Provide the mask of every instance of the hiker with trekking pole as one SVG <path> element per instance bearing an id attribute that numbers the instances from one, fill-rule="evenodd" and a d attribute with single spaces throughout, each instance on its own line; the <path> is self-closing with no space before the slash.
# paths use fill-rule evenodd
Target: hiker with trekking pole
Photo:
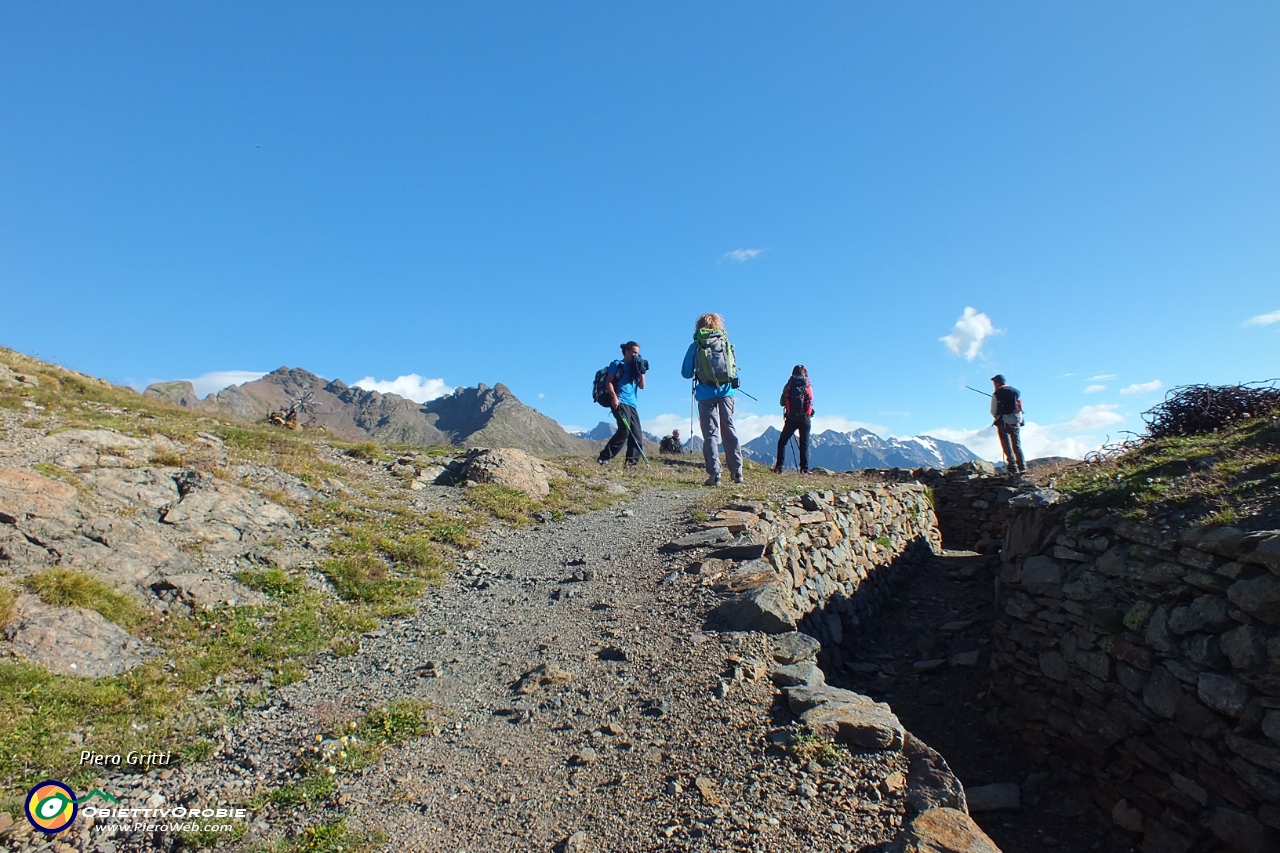
<path id="1" fill-rule="evenodd" d="M 1020 393 L 1017 389 L 1007 385 L 1004 375 L 998 374 L 991 378 L 994 390 L 990 395 L 990 412 L 993 418 L 993 424 L 997 429 L 1001 447 L 1006 463 L 1006 472 L 1020 475 L 1026 473 L 1026 466 L 1020 440 L 1020 430 L 1025 421 Z"/>
<path id="2" fill-rule="evenodd" d="M 798 466 L 801 474 L 807 474 L 809 469 L 808 461 L 809 441 L 811 426 L 813 393 L 805 365 L 796 365 L 789 380 L 782 390 L 780 401 L 785 413 L 784 426 L 778 442 L 776 461 L 773 471 L 780 474 L 783 470 L 785 458 L 785 448 L 789 440 L 798 433 L 799 455 Z"/>
<path id="3" fill-rule="evenodd" d="M 723 319 L 719 314 L 710 313 L 699 316 L 695 326 L 694 339 L 686 352 L 681 373 L 684 378 L 694 380 L 693 396 L 697 403 L 705 464 L 708 478 L 704 485 L 719 486 L 722 471 L 718 446 L 723 441 L 728 469 L 733 483 L 743 483 L 743 457 L 733 420 L 734 406 L 734 392 L 739 383 L 733 348 L 725 332 Z"/>
<path id="4" fill-rule="evenodd" d="M 638 415 L 638 390 L 645 388 L 645 378 L 649 365 L 640 355 L 640 345 L 633 340 L 621 345 L 623 359 L 615 361 L 597 373 L 593 387 L 593 397 L 597 403 L 609 407 L 619 427 L 602 450 L 597 460 L 600 465 L 605 465 L 626 447 L 626 467 L 636 466 L 641 459 L 648 463 L 643 451 L 641 427 Z"/>

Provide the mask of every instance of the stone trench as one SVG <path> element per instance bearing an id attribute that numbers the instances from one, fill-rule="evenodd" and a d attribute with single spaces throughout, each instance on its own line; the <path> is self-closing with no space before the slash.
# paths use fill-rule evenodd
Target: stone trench
<path id="1" fill-rule="evenodd" d="M 1022 738 L 1022 729 L 991 687 L 1001 543 L 1011 519 L 1059 499 L 1052 492 L 1003 478 L 971 465 L 931 476 L 931 485 L 903 481 L 843 491 L 817 490 L 784 502 L 775 512 L 753 504 L 730 505 L 684 539 L 686 544 L 719 547 L 698 566 L 703 575 L 725 572 L 716 588 L 726 597 L 709 619 L 713 627 L 810 637 L 819 651 L 811 661 L 781 666 L 771 673 L 801 725 L 859 748 L 903 748 L 889 732 L 900 731 L 917 778 L 910 778 L 912 813 L 943 807 L 967 814 L 985 840 L 1006 850 L 1129 851 L 1138 840 L 1115 828 L 1109 814 L 1095 800 L 1087 775 L 1063 762 L 1048 762 Z M 943 541 L 944 530 L 960 542 Z"/>

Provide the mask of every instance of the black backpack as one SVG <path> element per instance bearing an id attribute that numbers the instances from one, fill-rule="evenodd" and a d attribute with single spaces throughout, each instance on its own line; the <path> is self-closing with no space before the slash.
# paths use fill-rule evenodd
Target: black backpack
<path id="1" fill-rule="evenodd" d="M 1007 385 L 999 388 L 993 392 L 996 400 L 997 410 L 997 416 L 1012 415 L 1017 413 L 1017 402 L 1019 398 L 1019 392 L 1015 389 Z"/>
<path id="2" fill-rule="evenodd" d="M 788 410 L 788 416 L 803 417 L 807 416 L 810 403 L 810 397 L 807 378 L 802 376 L 795 376 L 790 379 L 787 390 Z"/>
<path id="3" fill-rule="evenodd" d="M 618 370 L 619 361 L 615 360 L 605 367 L 596 372 L 593 383 L 593 401 L 606 408 L 612 408 L 612 399 L 610 393 L 610 379 Z"/>

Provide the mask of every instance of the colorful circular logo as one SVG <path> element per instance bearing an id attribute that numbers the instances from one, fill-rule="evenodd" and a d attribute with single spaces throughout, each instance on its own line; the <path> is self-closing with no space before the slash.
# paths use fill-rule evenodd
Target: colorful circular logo
<path id="1" fill-rule="evenodd" d="M 36 829 L 48 834 L 55 834 L 67 828 L 74 820 L 78 812 L 75 794 L 70 787 L 56 780 L 47 780 L 38 784 L 29 791 L 25 803 L 25 813 L 28 820 Z"/>

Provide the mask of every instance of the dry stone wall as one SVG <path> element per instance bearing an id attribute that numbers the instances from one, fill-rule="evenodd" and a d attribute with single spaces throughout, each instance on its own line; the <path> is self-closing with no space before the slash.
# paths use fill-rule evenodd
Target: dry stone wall
<path id="1" fill-rule="evenodd" d="M 784 501 L 775 510 L 758 503 L 736 503 L 719 512 L 698 530 L 670 544 L 673 548 L 721 547 L 720 554 L 697 562 L 692 567 L 727 595 L 709 619 L 717 627 L 777 634 L 770 677 L 783 693 L 798 722 L 817 734 L 862 749 L 901 753 L 908 770 L 891 774 L 883 783 L 887 791 L 904 793 L 908 819 L 889 848 L 892 853 L 919 853 L 944 850 L 971 853 L 1000 853 L 997 847 L 968 816 L 963 787 L 940 755 L 904 729 L 888 705 L 854 692 L 827 686 L 818 654 L 828 667 L 841 665 L 843 636 L 879 605 L 887 588 L 901 572 L 941 550 L 942 541 L 925 487 L 915 482 L 844 490 L 813 491 Z"/>
<path id="2" fill-rule="evenodd" d="M 984 553 L 996 553 L 1009 523 L 1018 512 L 1017 504 L 1018 498 L 1034 488 L 1019 477 L 998 475 L 989 463 L 977 460 L 944 470 L 925 468 L 912 470 L 896 469 L 862 472 L 892 482 L 915 481 L 926 487 L 930 492 L 944 546 L 953 550 L 972 550 Z"/>
<path id="3" fill-rule="evenodd" d="M 813 491 L 785 501 L 775 511 L 756 504 L 738 504 L 716 514 L 695 537 L 720 536 L 725 542 L 737 534 L 736 547 L 755 546 L 755 558 L 738 566 L 722 584 L 730 596 L 714 613 L 711 619 L 739 629 L 777 632 L 801 629 L 822 641 L 833 664 L 838 664 L 843 636 L 858 625 L 860 617 L 875 609 L 899 572 L 940 551 L 942 540 L 924 486 L 911 483 L 857 488 L 847 491 Z"/>
<path id="4" fill-rule="evenodd" d="M 1248 533 L 1228 528 L 1178 530 L 1116 517 L 1069 519 L 1063 507 L 1021 510 L 1011 522 L 1003 543 L 993 658 L 993 695 L 1006 706 L 1003 716 L 1041 760 L 1065 764 L 1094 778 L 1096 802 L 1149 853 L 1187 853 L 1224 850 L 1252 853 L 1280 850 L 1280 531 Z"/>

